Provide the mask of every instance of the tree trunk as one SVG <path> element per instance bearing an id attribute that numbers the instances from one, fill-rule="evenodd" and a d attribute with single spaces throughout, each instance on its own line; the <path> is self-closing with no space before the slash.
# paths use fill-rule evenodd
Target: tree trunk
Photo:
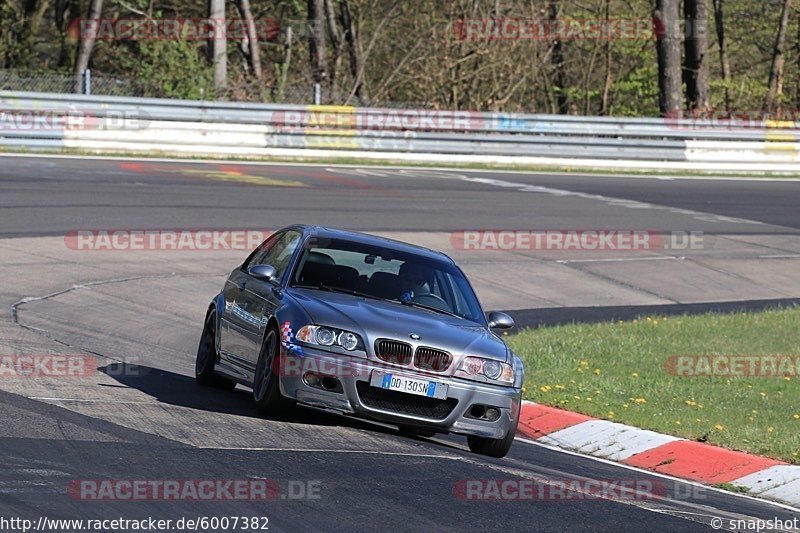
<path id="1" fill-rule="evenodd" d="M 324 15 L 324 0 L 307 0 L 308 9 L 309 41 L 311 72 L 313 82 L 321 84 L 327 79 L 327 60 L 325 38 Z"/>
<path id="2" fill-rule="evenodd" d="M 766 111 L 771 112 L 777 107 L 780 108 L 780 101 L 783 91 L 784 63 L 785 62 L 784 49 L 787 31 L 791 0 L 783 0 L 781 18 L 778 32 L 775 42 L 769 80 L 769 87 L 765 104 Z"/>
<path id="3" fill-rule="evenodd" d="M 555 70 L 554 79 L 557 113 L 562 114 L 568 114 L 569 110 L 569 105 L 566 90 L 566 85 L 564 67 L 563 44 L 557 37 L 552 43 L 552 53 L 551 60 Z M 550 20 L 556 20 L 559 18 L 559 11 L 558 0 L 550 0 L 549 6 Z"/>
<path id="4" fill-rule="evenodd" d="M 75 67 L 75 77 L 74 92 L 78 93 L 82 93 L 82 80 L 84 72 L 88 67 L 96 36 L 95 32 L 89 32 L 85 39 L 81 36 L 78 48 Z M 88 18 L 90 20 L 96 20 L 101 17 L 103 0 L 91 0 Z"/>
<path id="5" fill-rule="evenodd" d="M 337 25 L 336 14 L 332 0 L 325 0 L 325 11 L 328 33 L 330 37 L 333 50 L 333 64 L 328 81 L 329 93 L 333 96 L 336 92 L 336 83 L 338 78 L 338 74 L 341 66 L 341 45 L 342 39 L 341 34 Z"/>
<path id="6" fill-rule="evenodd" d="M 725 85 L 724 93 L 725 95 L 725 103 L 726 111 L 731 111 L 732 107 L 732 100 L 730 87 L 731 73 L 724 22 L 724 4 L 725 0 L 714 0 L 714 12 L 716 31 L 718 42 L 722 79 Z"/>
<path id="7" fill-rule="evenodd" d="M 613 80 L 611 71 L 612 65 L 612 39 L 608 38 L 605 43 L 605 78 L 602 96 L 600 115 L 602 116 L 606 116 L 610 114 L 610 92 Z M 604 0 L 604 16 L 606 20 L 610 20 L 610 0 Z"/>
<path id="8" fill-rule="evenodd" d="M 227 37 L 225 31 L 226 21 L 225 0 L 209 0 L 209 16 L 214 22 L 216 29 L 212 44 L 213 81 L 215 90 L 218 94 L 225 89 L 227 80 Z"/>
<path id="9" fill-rule="evenodd" d="M 660 97 L 658 105 L 663 116 L 675 116 L 681 109 L 681 56 L 680 52 L 681 36 L 679 21 L 680 12 L 679 5 L 679 0 L 656 0 L 656 8 L 653 13 L 657 31 L 657 47 Z"/>
<path id="10" fill-rule="evenodd" d="M 363 84 L 364 68 L 363 60 L 359 48 L 355 25 L 353 21 L 351 12 L 348 0 L 341 0 L 341 22 L 344 29 L 344 36 L 349 48 L 350 71 L 354 81 L 354 86 L 352 92 L 359 100 L 363 104 L 368 97 L 366 89 Z"/>
<path id="11" fill-rule="evenodd" d="M 277 68 L 277 85 L 277 100 L 280 104 L 285 102 L 285 88 L 291 63 L 293 34 L 291 26 L 287 26 L 285 36 L 283 61 Z"/>
<path id="12" fill-rule="evenodd" d="M 261 65 L 259 43 L 251 8 L 250 4 L 250 0 L 237 0 L 237 6 L 243 18 L 246 25 L 248 42 L 248 55 L 251 66 L 253 70 L 254 77 L 260 81 L 262 78 L 262 70 Z"/>
<path id="13" fill-rule="evenodd" d="M 709 75 L 708 52 L 708 12 L 706 0 L 684 0 L 684 14 L 687 30 L 689 34 L 685 36 L 685 76 L 688 105 L 689 109 L 704 111 L 709 108 Z"/>

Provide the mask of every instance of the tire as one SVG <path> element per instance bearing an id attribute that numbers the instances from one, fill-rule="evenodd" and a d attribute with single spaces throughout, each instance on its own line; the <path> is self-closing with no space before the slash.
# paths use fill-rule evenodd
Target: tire
<path id="1" fill-rule="evenodd" d="M 436 435 L 436 431 L 404 425 L 398 425 L 398 428 L 401 435 L 411 437 L 415 437 L 430 438 Z"/>
<path id="2" fill-rule="evenodd" d="M 215 373 L 214 369 L 218 356 L 216 346 L 216 312 L 212 309 L 207 314 L 196 357 L 195 374 L 195 378 L 198 384 L 227 390 L 234 390 L 236 383 Z"/>
<path id="3" fill-rule="evenodd" d="M 486 438 L 474 436 L 467 436 L 468 445 L 470 450 L 474 453 L 491 457 L 502 458 L 506 456 L 512 446 L 517 429 L 519 418 L 518 415 L 512 427 L 508 432 L 504 438 L 498 439 Z"/>
<path id="4" fill-rule="evenodd" d="M 268 414 L 281 414 L 292 407 L 295 402 L 283 397 L 280 391 L 279 377 L 272 371 L 279 366 L 277 360 L 280 356 L 280 343 L 278 329 L 271 325 L 262 344 L 255 372 L 253 387 L 253 398 L 256 405 L 260 410 Z"/>

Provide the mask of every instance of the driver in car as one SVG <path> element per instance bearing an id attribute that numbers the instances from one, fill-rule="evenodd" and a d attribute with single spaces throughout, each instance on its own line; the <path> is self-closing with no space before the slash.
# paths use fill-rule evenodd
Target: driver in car
<path id="1" fill-rule="evenodd" d="M 410 302 L 416 296 L 424 294 L 430 294 L 430 290 L 427 281 L 427 272 L 425 268 L 417 264 L 407 262 L 402 265 L 399 271 L 399 277 L 401 293 L 399 300 L 403 302 Z"/>

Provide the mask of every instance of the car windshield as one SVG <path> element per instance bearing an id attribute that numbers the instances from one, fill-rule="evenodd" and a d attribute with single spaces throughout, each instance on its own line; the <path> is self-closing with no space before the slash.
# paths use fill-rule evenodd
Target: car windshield
<path id="1" fill-rule="evenodd" d="M 313 238 L 307 243 L 292 277 L 291 286 L 345 292 L 370 298 L 392 301 L 462 318 L 482 325 L 486 324 L 482 310 L 472 289 L 462 272 L 452 262 L 435 260 L 385 247 L 369 245 L 340 239 L 325 239 Z"/>

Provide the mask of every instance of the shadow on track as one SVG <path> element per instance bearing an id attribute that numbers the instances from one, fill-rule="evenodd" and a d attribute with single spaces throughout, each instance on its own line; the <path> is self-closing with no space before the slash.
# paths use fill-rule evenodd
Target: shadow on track
<path id="1" fill-rule="evenodd" d="M 285 422 L 321 426 L 337 426 L 395 435 L 399 432 L 391 428 L 336 413 L 300 406 L 291 408 L 283 415 L 265 415 L 254 405 L 251 391 L 238 386 L 234 391 L 227 391 L 201 386 L 191 377 L 151 367 L 124 363 L 114 363 L 97 369 L 123 385 L 140 391 L 162 403 L 205 411 Z"/>

